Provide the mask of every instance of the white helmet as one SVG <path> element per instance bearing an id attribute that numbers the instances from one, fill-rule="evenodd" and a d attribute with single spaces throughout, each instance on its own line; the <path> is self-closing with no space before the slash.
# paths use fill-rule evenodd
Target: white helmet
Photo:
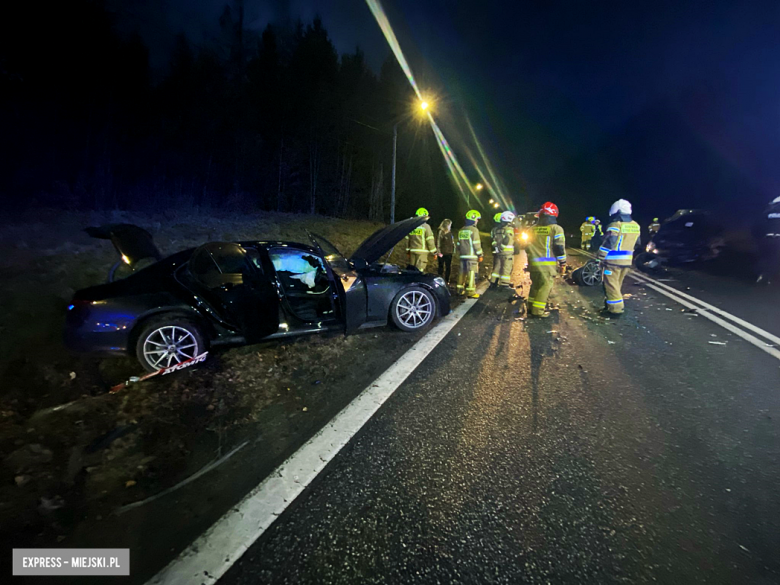
<path id="1" fill-rule="evenodd" d="M 772 204 L 780 203 L 780 197 L 776 197 L 771 203 Z"/>
<path id="2" fill-rule="evenodd" d="M 630 215 L 632 214 L 632 207 L 629 201 L 624 199 L 620 199 L 615 201 L 610 208 L 609 213 L 610 216 L 617 214 Z"/>
<path id="3" fill-rule="evenodd" d="M 501 218 L 501 222 L 511 223 L 514 220 L 516 216 L 512 211 L 504 211 L 501 215 L 500 220 Z"/>

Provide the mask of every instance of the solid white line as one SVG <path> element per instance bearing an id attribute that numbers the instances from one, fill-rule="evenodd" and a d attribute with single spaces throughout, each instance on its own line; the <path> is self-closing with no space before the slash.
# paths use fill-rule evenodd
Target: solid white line
<path id="1" fill-rule="evenodd" d="M 690 309 L 694 309 L 698 315 L 702 316 L 717 324 L 767 353 L 780 361 L 780 351 L 772 347 L 768 347 L 766 343 L 760 339 L 744 331 L 722 319 L 714 315 L 707 310 L 693 304 L 684 299 L 661 288 L 651 281 L 642 279 L 636 275 L 630 273 L 629 276 L 642 283 L 646 286 L 672 299 Z"/>
<path id="2" fill-rule="evenodd" d="M 775 343 L 780 344 L 780 338 L 750 323 L 699 299 L 663 283 L 635 270 L 627 275 L 635 280 L 670 298 L 714 322 L 776 358 L 780 360 L 780 351 L 768 346 L 766 342 L 742 330 L 712 314 L 715 313 Z M 583 250 L 574 250 L 579 253 L 593 258 L 597 257 Z"/>
<path id="3" fill-rule="evenodd" d="M 710 311 L 728 319 L 736 323 L 744 328 L 773 342 L 780 345 L 780 338 L 740 318 L 688 294 L 658 281 L 642 273 L 635 273 L 634 277 L 640 277 L 657 285 L 681 297 L 697 303 Z"/>
<path id="4" fill-rule="evenodd" d="M 288 459 L 161 571 L 146 585 L 167 585 L 214 584 L 271 525 L 274 521 L 304 490 L 453 328 L 477 301 L 467 300 L 445 317 L 388 369 Z"/>

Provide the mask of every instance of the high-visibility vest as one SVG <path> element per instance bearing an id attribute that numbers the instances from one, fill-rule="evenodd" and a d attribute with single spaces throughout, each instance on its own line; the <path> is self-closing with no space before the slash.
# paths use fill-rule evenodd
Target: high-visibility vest
<path id="1" fill-rule="evenodd" d="M 479 232 L 476 226 L 464 226 L 458 233 L 457 246 L 459 257 L 464 260 L 478 259 L 479 256 L 482 256 L 482 250 Z"/>
<path id="2" fill-rule="evenodd" d="M 437 251 L 435 243 L 435 239 L 431 227 L 425 222 L 406 236 L 406 251 L 412 253 L 436 253 Z"/>
<path id="3" fill-rule="evenodd" d="M 608 264 L 616 266 L 631 266 L 632 264 L 634 247 L 640 235 L 641 230 L 639 224 L 634 221 L 626 222 L 616 221 L 609 224 L 604 242 L 600 245 L 598 257 Z"/>
<path id="4" fill-rule="evenodd" d="M 565 236 L 563 228 L 555 223 L 550 225 L 538 225 L 533 227 L 530 231 L 530 237 L 528 247 L 528 252 L 529 270 L 537 272 L 542 272 L 555 273 L 558 262 L 565 262 L 566 258 L 565 251 Z M 557 247 L 564 252 L 556 256 L 554 250 Z"/>

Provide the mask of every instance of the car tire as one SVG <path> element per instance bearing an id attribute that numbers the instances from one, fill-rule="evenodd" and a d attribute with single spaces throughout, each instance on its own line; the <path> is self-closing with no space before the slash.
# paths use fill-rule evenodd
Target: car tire
<path id="1" fill-rule="evenodd" d="M 602 272 L 598 261 L 591 260 L 584 265 L 573 272 L 572 275 L 573 280 L 580 286 L 595 286 L 602 283 Z"/>
<path id="2" fill-rule="evenodd" d="M 188 360 L 205 352 L 208 348 L 208 340 L 197 324 L 178 315 L 169 315 L 155 318 L 143 324 L 137 336 L 135 347 L 135 355 L 139 362 L 146 371 L 152 372 Z M 162 344 L 166 342 L 170 343 L 167 347 Z"/>
<path id="3" fill-rule="evenodd" d="M 437 310 L 436 302 L 432 293 L 426 289 L 418 286 L 413 286 L 402 290 L 396 295 L 391 304 L 390 311 L 392 321 L 401 331 L 410 332 L 421 331 L 428 327 L 435 318 Z"/>
<path id="4" fill-rule="evenodd" d="M 634 263 L 635 268 L 642 272 L 651 272 L 660 268 L 661 264 L 657 256 L 649 252 L 643 252 L 635 256 Z"/>

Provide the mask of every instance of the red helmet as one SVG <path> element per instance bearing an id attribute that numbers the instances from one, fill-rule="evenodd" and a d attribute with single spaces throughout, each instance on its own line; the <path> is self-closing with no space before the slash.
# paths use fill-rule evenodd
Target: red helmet
<path id="1" fill-rule="evenodd" d="M 540 211 L 541 213 L 555 217 L 558 217 L 559 213 L 558 207 L 554 203 L 550 202 L 545 202 Z"/>

